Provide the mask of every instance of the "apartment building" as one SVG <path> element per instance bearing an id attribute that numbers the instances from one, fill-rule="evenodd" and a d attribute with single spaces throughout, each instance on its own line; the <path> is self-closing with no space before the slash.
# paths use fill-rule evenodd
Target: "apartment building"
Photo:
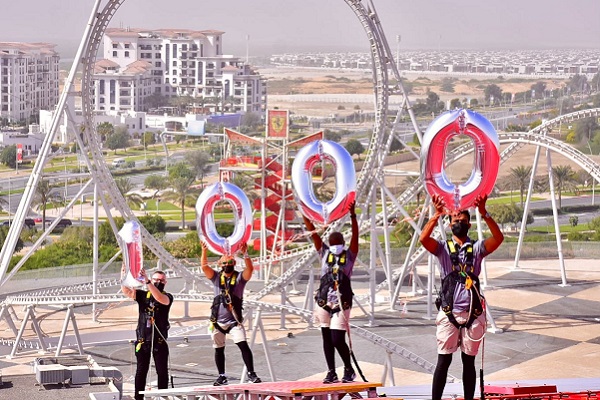
<path id="1" fill-rule="evenodd" d="M 24 122 L 32 116 L 36 117 L 40 109 L 53 109 L 58 101 L 59 95 L 59 54 L 54 50 L 55 44 L 43 43 L 0 42 L 0 120 L 7 122 Z"/>
<path id="2" fill-rule="evenodd" d="M 95 63 L 95 85 L 94 102 L 96 111 L 148 111 L 152 106 L 151 96 L 161 95 L 167 97 L 190 96 L 196 99 L 195 105 L 198 112 L 263 112 L 266 104 L 266 83 L 260 75 L 238 58 L 223 54 L 223 32 L 214 30 L 199 31 L 182 29 L 168 29 L 150 30 L 134 28 L 110 28 L 106 30 L 103 45 L 103 58 Z"/>

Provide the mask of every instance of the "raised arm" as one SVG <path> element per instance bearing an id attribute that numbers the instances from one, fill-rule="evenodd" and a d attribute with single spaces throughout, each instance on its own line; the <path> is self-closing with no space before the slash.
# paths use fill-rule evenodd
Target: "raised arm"
<path id="1" fill-rule="evenodd" d="M 438 241 L 431 237 L 431 235 L 437 224 L 440 217 L 446 213 L 444 209 L 445 205 L 443 198 L 437 195 L 432 195 L 432 202 L 435 208 L 435 213 L 429 220 L 422 230 L 419 238 L 422 245 L 432 254 L 436 253 L 438 246 Z"/>
<path id="2" fill-rule="evenodd" d="M 316 231 L 314 226 L 312 222 L 307 217 L 303 215 L 303 219 L 307 230 L 310 232 L 313 243 L 317 251 L 320 251 L 322 247 L 323 243 L 321 238 Z"/>
<path id="3" fill-rule="evenodd" d="M 244 259 L 245 267 L 242 273 L 243 278 L 247 281 L 249 281 L 252 277 L 254 266 L 253 268 L 253 263 L 247 252 L 247 247 L 248 249 L 247 243 L 242 243 L 240 247 L 240 250 Z"/>
<path id="4" fill-rule="evenodd" d="M 474 205 L 478 208 L 480 214 L 486 223 L 492 235 L 492 236 L 484 240 L 483 244 L 488 254 L 494 252 L 501 244 L 503 242 L 504 236 L 497 223 L 486 210 L 486 206 L 487 196 L 478 196 L 475 201 Z"/>
<path id="5" fill-rule="evenodd" d="M 359 230 L 355 208 L 355 200 L 349 206 L 350 213 L 352 234 L 350 242 L 349 249 L 355 254 L 357 254 L 359 250 Z"/>
<path id="6" fill-rule="evenodd" d="M 210 280 L 212 279 L 215 273 L 215 271 L 209 266 L 207 258 L 207 245 L 203 242 L 201 242 L 202 251 L 201 254 L 201 268 L 205 276 Z"/>
<path id="7" fill-rule="evenodd" d="M 140 276 L 143 277 L 146 283 L 148 291 L 150 292 L 155 300 L 164 305 L 170 305 L 171 299 L 166 294 L 161 292 L 154 284 L 152 280 L 148 278 L 147 273 L 143 267 L 140 271 Z M 165 285 L 166 283 L 166 275 L 160 275 L 165 277 Z"/>

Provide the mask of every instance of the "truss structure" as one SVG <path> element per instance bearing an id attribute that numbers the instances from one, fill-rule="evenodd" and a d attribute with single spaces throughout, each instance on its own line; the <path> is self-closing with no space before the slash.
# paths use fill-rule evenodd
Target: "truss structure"
<path id="1" fill-rule="evenodd" d="M 24 192 L 0 256 L 0 287 L 6 284 L 28 258 L 41 244 L 57 223 L 73 206 L 86 188 L 94 187 L 94 205 L 102 204 L 115 235 L 117 231 L 113 216 L 117 214 L 130 221 L 136 218 L 117 188 L 110 171 L 103 157 L 96 129 L 92 102 L 93 84 L 93 66 L 106 29 L 124 0 L 96 0 L 93 7 L 72 67 L 55 111 L 50 131 L 45 140 Z M 397 196 L 386 184 L 385 160 L 395 139 L 404 144 L 399 132 L 401 122 L 407 115 L 419 139 L 423 138 L 413 112 L 392 52 L 388 43 L 372 0 L 343 0 L 351 9 L 365 32 L 371 51 L 375 114 L 373 133 L 368 146 L 366 158 L 357 179 L 357 193 L 358 207 L 363 211 L 359 216 L 360 231 L 372 233 L 368 254 L 361 257 L 370 277 L 369 294 L 357 297 L 358 307 L 368 316 L 371 324 L 375 323 L 375 295 L 383 292 L 391 309 L 395 307 L 406 277 L 412 275 L 412 294 L 420 290 L 428 295 L 429 313 L 432 308 L 431 296 L 434 278 L 434 264 L 431 258 L 427 264 L 427 282 L 422 282 L 415 270 L 427 253 L 418 245 L 417 238 L 425 219 L 425 212 L 415 221 L 405 208 L 423 189 L 423 184 L 416 171 L 403 171 L 407 175 L 418 176 L 413 184 Z M 90 174 L 86 183 L 18 264 L 9 273 L 9 264 L 37 186 L 43 178 L 43 169 L 49 158 L 50 147 L 64 112 L 72 123 L 74 110 L 69 108 L 68 97 L 80 95 L 84 120 L 82 133 L 71 131 Z M 549 172 L 551 168 L 551 152 L 557 152 L 575 162 L 592 175 L 593 179 L 600 180 L 600 166 L 584 154 L 546 135 L 552 127 L 562 122 L 599 115 L 600 109 L 593 109 L 561 116 L 525 133 L 500 134 L 500 143 L 509 145 L 502 151 L 501 160 L 505 161 L 524 145 L 536 145 L 535 171 L 542 148 L 547 150 L 546 160 Z M 276 309 L 282 313 L 291 313 L 292 309 L 283 305 L 291 301 L 285 296 L 286 287 L 295 280 L 300 273 L 308 270 L 312 277 L 312 266 L 317 256 L 313 246 L 305 246 L 286 251 L 261 255 L 253 261 L 262 266 L 285 261 L 289 267 L 247 300 L 271 308 L 260 300 L 274 292 L 282 293 L 282 304 Z M 186 281 L 187 289 L 207 283 L 200 271 L 186 265 L 166 251 L 150 233 L 142 228 L 143 242 L 164 265 Z M 413 239 L 403 261 L 392 260 L 389 221 L 395 218 L 404 218 L 414 229 Z M 107 301 L 98 291 L 100 276 L 105 266 L 98 265 L 98 256 L 94 254 L 92 294 L 88 301 L 92 304 Z M 472 144 L 468 143 L 453 150 L 448 156 L 447 165 L 472 152 Z M 391 95 L 399 95 L 402 99 L 401 105 L 396 112 L 389 111 L 388 100 Z M 557 228 L 557 252 L 563 274 L 563 284 L 567 284 L 561 252 L 559 231 Z M 73 83 L 77 73 L 81 73 L 82 80 L 81 92 L 75 92 Z M 380 269 L 384 271 L 386 279 L 377 285 L 374 272 Z M 97 250 L 98 212 L 96 207 L 94 222 L 95 249 Z M 344 220 L 331 224 L 327 231 L 343 229 Z M 5 306 L 0 314 L 5 320 L 11 316 L 9 306 Z M 313 279 L 309 280 L 306 297 L 311 299 Z M 82 290 L 83 286 L 76 289 L 64 290 L 56 297 Z M 56 305 L 65 305 L 65 299 L 55 297 Z M 441 238 L 445 233 L 442 226 L 434 234 Z M 38 300 L 26 296 L 32 308 Z M 302 310 L 313 309 L 309 301 L 302 306 Z M 527 212 L 531 200 L 529 191 L 526 207 Z M 517 268 L 520 254 L 518 250 L 515 262 Z M 555 222 L 557 215 L 556 206 L 553 202 Z M 553 184 L 550 173 L 551 190 L 553 194 Z M 413 152 L 414 159 L 419 159 L 419 155 Z"/>

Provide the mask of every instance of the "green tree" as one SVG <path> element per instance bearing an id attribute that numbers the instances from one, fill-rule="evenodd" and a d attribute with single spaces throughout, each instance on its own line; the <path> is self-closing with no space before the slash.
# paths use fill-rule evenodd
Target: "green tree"
<path id="1" fill-rule="evenodd" d="M 154 93 L 144 98 L 144 104 L 146 109 L 164 107 L 162 106 L 167 106 L 169 103 L 169 98 L 159 93 Z"/>
<path id="2" fill-rule="evenodd" d="M 34 202 L 39 205 L 42 211 L 42 227 L 46 228 L 46 211 L 48 203 L 53 204 L 58 204 L 62 202 L 63 198 L 57 193 L 53 192 L 53 188 L 50 183 L 50 181 L 42 178 L 36 187 L 34 197 Z"/>
<path id="3" fill-rule="evenodd" d="M 546 83 L 541 81 L 539 81 L 532 85 L 531 86 L 531 90 L 535 93 L 533 98 L 540 99 L 544 98 L 544 94 L 546 89 Z"/>
<path id="4" fill-rule="evenodd" d="M 184 96 L 178 96 L 170 97 L 168 101 L 170 106 L 178 108 L 177 109 L 177 115 L 183 115 L 189 106 L 193 105 L 195 100 L 192 96 L 186 95 Z"/>
<path id="5" fill-rule="evenodd" d="M 113 150 L 116 155 L 118 149 L 124 149 L 128 147 L 130 140 L 129 135 L 125 127 L 117 127 L 114 132 L 107 137 L 106 141 L 106 145 L 109 149 Z"/>
<path id="6" fill-rule="evenodd" d="M 570 165 L 560 165 L 552 167 L 552 173 L 555 187 L 558 193 L 558 209 L 561 209 L 562 196 L 562 192 L 566 190 L 572 189 L 576 189 L 576 174 L 573 170 Z"/>
<path id="7" fill-rule="evenodd" d="M 327 141 L 328 140 L 339 143 L 341 139 L 342 138 L 340 133 L 336 131 L 333 131 L 329 129 L 325 129 L 324 132 L 324 137 Z"/>
<path id="8" fill-rule="evenodd" d="M 444 109 L 444 103 L 440 101 L 439 97 L 435 92 L 431 91 L 427 93 L 426 104 L 428 112 L 437 114 L 438 113 Z"/>
<path id="9" fill-rule="evenodd" d="M 150 175 L 145 178 L 144 182 L 144 186 L 147 188 L 151 189 L 162 190 L 166 188 L 168 184 L 167 178 L 163 176 L 159 175 Z"/>
<path id="10" fill-rule="evenodd" d="M 146 216 L 141 216 L 139 219 L 140 223 L 144 226 L 149 233 L 153 235 L 160 234 L 164 234 L 166 231 L 166 221 L 160 216 L 152 216 L 148 215 Z"/>
<path id="11" fill-rule="evenodd" d="M 144 147 L 145 150 L 147 150 L 148 145 L 152 145 L 156 143 L 156 138 L 154 132 L 147 131 L 142 134 L 142 143 Z"/>
<path id="12" fill-rule="evenodd" d="M 462 104 L 459 98 L 453 98 L 455 99 L 451 99 L 450 104 L 450 109 L 452 110 L 463 107 L 462 106 Z"/>
<path id="13" fill-rule="evenodd" d="M 600 127 L 594 118 L 585 118 L 575 123 L 575 136 L 579 142 L 586 143 L 594 138 L 595 134 L 595 131 L 599 129 Z"/>
<path id="14" fill-rule="evenodd" d="M 115 130 L 114 126 L 111 123 L 107 122 L 102 122 L 104 123 L 100 123 L 97 127 L 97 133 L 100 137 L 101 141 L 104 142 L 106 141 L 108 137 L 114 134 Z"/>
<path id="15" fill-rule="evenodd" d="M 184 259 L 189 258 L 198 258 L 201 253 L 201 247 L 200 242 L 196 233 L 195 232 L 191 232 L 184 236 L 172 241 L 168 241 L 163 244 L 165 249 L 176 258 L 180 258 Z"/>
<path id="16" fill-rule="evenodd" d="M 587 77 L 584 75 L 577 74 L 572 76 L 567 85 L 567 90 L 568 94 L 573 95 L 581 93 L 585 90 L 588 85 Z"/>
<path id="17" fill-rule="evenodd" d="M 486 102 L 492 105 L 494 104 L 498 104 L 502 98 L 502 89 L 498 86 L 494 84 L 491 84 L 486 86 L 484 90 L 484 94 Z"/>
<path id="18" fill-rule="evenodd" d="M 362 154 L 365 150 L 364 146 L 358 140 L 354 139 L 349 139 L 345 146 L 345 147 L 348 152 L 352 155 L 356 154 L 358 155 Z"/>
<path id="19" fill-rule="evenodd" d="M 124 177 L 120 177 L 115 179 L 115 183 L 118 189 L 121 194 L 127 201 L 131 206 L 131 204 L 135 205 L 139 207 L 141 204 L 145 204 L 144 199 L 139 195 L 135 193 L 130 193 L 135 187 L 129 178 Z"/>
<path id="20" fill-rule="evenodd" d="M 169 186 L 174 190 L 166 194 L 165 197 L 174 200 L 180 205 L 181 211 L 182 228 L 185 228 L 185 206 L 187 200 L 193 200 L 193 197 L 198 191 L 191 188 L 191 186 L 195 180 L 195 175 L 193 171 L 187 167 L 186 163 L 177 163 L 169 169 L 169 177 L 168 175 Z"/>
<path id="21" fill-rule="evenodd" d="M 0 226 L 0 248 L 2 248 L 3 247 L 7 237 L 9 228 L 8 226 Z M 18 252 L 22 250 L 24 246 L 23 239 L 19 238 L 15 247 L 15 252 Z"/>
<path id="22" fill-rule="evenodd" d="M 510 169 L 510 175 L 512 183 L 514 183 L 518 189 L 520 194 L 520 204 L 522 208 L 524 204 L 524 194 L 527 188 L 529 179 L 530 179 L 532 170 L 532 166 L 527 166 L 521 165 Z"/>
<path id="23" fill-rule="evenodd" d="M 211 159 L 210 154 L 204 151 L 196 150 L 185 154 L 185 159 L 188 164 L 191 168 L 195 175 L 195 178 L 199 180 L 202 185 L 205 175 L 210 171 L 211 167 L 210 163 Z"/>
<path id="24" fill-rule="evenodd" d="M 16 155 L 17 151 L 16 149 L 16 145 L 12 145 L 5 147 L 0 154 L 0 161 L 7 166 L 11 168 L 15 168 L 16 166 Z"/>
<path id="25" fill-rule="evenodd" d="M 99 245 L 109 245 L 116 246 L 117 244 L 116 238 L 111 226 L 109 222 L 106 221 L 99 225 L 98 232 L 98 237 Z M 118 231 L 122 228 L 125 222 L 124 218 L 120 217 L 114 217 L 114 221 Z"/>

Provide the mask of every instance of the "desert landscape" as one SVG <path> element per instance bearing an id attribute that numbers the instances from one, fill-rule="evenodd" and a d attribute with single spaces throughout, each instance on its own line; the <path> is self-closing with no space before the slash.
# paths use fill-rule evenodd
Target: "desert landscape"
<path id="1" fill-rule="evenodd" d="M 325 117 L 335 113 L 339 115 L 350 114 L 355 111 L 356 103 L 342 103 L 346 99 L 356 99 L 356 97 L 344 97 L 344 95 L 363 95 L 365 98 L 373 94 L 371 72 L 347 69 L 324 69 L 316 68 L 273 67 L 260 69 L 260 73 L 268 79 L 269 108 L 287 109 L 298 115 L 317 116 Z M 485 86 L 492 83 L 496 84 L 505 92 L 515 93 L 529 90 L 532 84 L 539 81 L 545 82 L 549 90 L 558 87 L 565 82 L 548 79 L 532 80 L 520 79 L 500 80 L 496 77 L 484 78 L 479 76 L 471 78 L 454 78 L 454 93 L 445 93 L 440 91 L 444 76 L 422 73 L 411 73 L 406 75 L 406 80 L 412 83 L 413 89 L 409 97 L 411 101 L 426 98 L 428 89 L 438 94 L 442 100 L 457 98 L 482 98 Z M 536 151 L 535 146 L 524 146 L 500 167 L 499 177 L 505 177 L 510 174 L 510 169 L 520 165 L 531 165 Z M 578 165 L 566 157 L 554 152 L 551 156 L 552 165 L 569 165 L 575 170 L 581 169 Z M 389 167 L 409 171 L 419 171 L 419 161 L 416 160 Z M 466 157 L 453 165 L 452 170 L 471 170 L 472 158 Z M 537 171 L 538 175 L 546 174 L 546 152 L 542 150 Z M 293 98 L 309 95 L 323 95 L 323 101 L 318 101 L 318 96 L 310 101 L 298 101 Z M 358 104 L 361 110 L 367 112 L 373 110 L 373 101 Z M 324 95 L 338 94 L 338 102 L 333 102 Z M 600 156 L 593 156 L 596 162 L 600 162 Z M 340 105 L 345 110 L 339 110 Z"/>

